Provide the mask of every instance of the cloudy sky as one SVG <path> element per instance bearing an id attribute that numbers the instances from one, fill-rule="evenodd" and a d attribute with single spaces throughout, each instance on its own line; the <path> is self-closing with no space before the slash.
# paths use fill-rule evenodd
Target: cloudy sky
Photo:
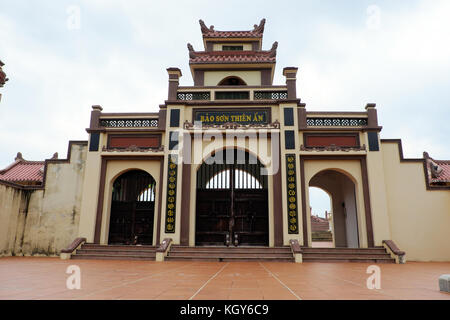
<path id="1" fill-rule="evenodd" d="M 223 2 L 201 1 L 142 1 L 128 0 L 48 1 L 0 0 L 0 58 L 5 64 L 4 69 L 10 80 L 0 91 L 3 95 L 0 104 L 0 169 L 12 162 L 17 152 L 21 151 L 25 159 L 38 160 L 49 158 L 55 151 L 65 158 L 68 140 L 86 140 L 91 106 L 99 103 L 106 112 L 155 112 L 167 96 L 167 67 L 179 67 L 182 71 L 181 85 L 192 85 L 192 79 L 188 66 L 187 41 L 198 51 L 203 47 L 198 19 L 220 30 L 249 30 L 263 18 L 267 19 L 264 37 L 264 48 L 269 49 L 274 41 L 279 41 L 275 84 L 283 84 L 282 67 L 299 66 L 297 92 L 309 110 L 349 110 L 362 111 L 367 102 L 377 102 L 380 123 L 383 127 L 382 138 L 402 138 L 406 157 L 420 157 L 425 149 L 436 159 L 450 159 L 450 18 L 450 1 L 443 0 L 351 1 L 227 1 Z"/>

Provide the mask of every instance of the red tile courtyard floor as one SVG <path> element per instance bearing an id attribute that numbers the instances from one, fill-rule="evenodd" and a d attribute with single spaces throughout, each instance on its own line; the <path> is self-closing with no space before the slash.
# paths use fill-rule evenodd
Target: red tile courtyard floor
<path id="1" fill-rule="evenodd" d="M 0 262 L 0 300 L 13 299 L 140 299 L 161 300 L 165 299 L 224 300 L 268 300 L 323 299 L 328 300 L 417 299 L 450 300 L 450 294 L 439 291 L 438 280 L 440 274 L 450 274 L 450 262 L 432 262 L 428 263 L 410 262 L 404 265 L 386 264 L 379 264 L 381 271 L 381 289 L 368 289 L 366 283 L 370 274 L 366 273 L 369 264 L 359 263 L 306 263 L 302 264 L 288 263 L 244 262 L 221 263 L 209 262 L 170 262 L 79 260 L 62 260 L 58 258 L 36 257 L 1 257 Z M 69 265 L 78 265 L 81 271 L 81 288 L 70 290 L 65 286 L 69 275 L 66 271 Z"/>

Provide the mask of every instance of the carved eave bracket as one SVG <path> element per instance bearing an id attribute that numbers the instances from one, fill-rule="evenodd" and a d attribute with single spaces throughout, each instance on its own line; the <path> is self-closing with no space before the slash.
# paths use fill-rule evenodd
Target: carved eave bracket
<path id="1" fill-rule="evenodd" d="M 208 27 L 207 27 L 203 20 L 200 19 L 199 22 L 201 28 L 201 32 L 204 34 L 211 33 L 209 32 L 214 32 L 215 30 L 214 31 L 214 27 L 212 24 L 209 29 Z"/>
<path id="2" fill-rule="evenodd" d="M 193 46 L 189 43 L 188 42 L 187 47 L 189 51 L 189 57 L 192 59 L 197 57 L 197 55 L 195 53 Z"/>
<path id="3" fill-rule="evenodd" d="M 269 56 L 272 57 L 276 57 L 277 50 L 278 44 L 278 43 L 276 40 L 273 44 L 271 49 L 270 50 Z"/>

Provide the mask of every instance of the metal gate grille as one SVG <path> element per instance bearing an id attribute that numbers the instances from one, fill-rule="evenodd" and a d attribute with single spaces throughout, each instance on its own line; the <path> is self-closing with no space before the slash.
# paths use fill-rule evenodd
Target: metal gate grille
<path id="1" fill-rule="evenodd" d="M 197 175 L 197 189 L 201 190 L 214 189 L 230 189 L 233 184 L 233 189 L 267 189 L 267 175 L 263 175 L 264 167 L 258 159 L 252 155 L 242 150 L 233 149 L 219 152 L 213 155 L 204 162 L 198 170 Z M 231 177 L 234 177 L 232 185 Z"/>
<path id="2" fill-rule="evenodd" d="M 267 175 L 262 174 L 266 170 L 257 158 L 244 151 L 236 149 L 229 149 L 215 153 L 201 165 L 197 172 L 196 245 L 203 245 L 268 245 L 268 188 Z"/>
<path id="3" fill-rule="evenodd" d="M 125 244 L 129 245 L 138 244 L 152 244 L 153 232 L 155 193 L 156 183 L 151 175 L 141 170 L 132 170 L 123 174 L 116 179 L 113 185 L 110 222 L 109 241 L 110 244 Z"/>

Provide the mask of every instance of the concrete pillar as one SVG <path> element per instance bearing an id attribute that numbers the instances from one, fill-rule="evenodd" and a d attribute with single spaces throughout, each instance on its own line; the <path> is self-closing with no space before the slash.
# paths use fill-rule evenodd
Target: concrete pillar
<path id="1" fill-rule="evenodd" d="M 293 67 L 285 67 L 283 70 L 283 74 L 286 78 L 286 82 L 288 93 L 288 100 L 293 100 L 297 99 L 296 90 L 296 76 L 298 69 L 299 68 Z"/>
<path id="2" fill-rule="evenodd" d="M 99 128 L 99 121 L 103 108 L 99 105 L 93 105 L 92 107 L 90 123 L 90 129 L 93 130 L 98 130 Z"/>
<path id="3" fill-rule="evenodd" d="M 367 112 L 368 116 L 368 127 L 371 128 L 378 128 L 378 122 L 377 115 L 376 104 L 374 103 L 368 103 L 365 108 Z"/>
<path id="4" fill-rule="evenodd" d="M 176 100 L 177 96 L 177 92 L 179 84 L 179 79 L 182 75 L 181 71 L 179 68 L 175 68 L 171 67 L 173 68 L 168 68 L 167 70 L 169 77 L 168 98 L 168 100 Z"/>

